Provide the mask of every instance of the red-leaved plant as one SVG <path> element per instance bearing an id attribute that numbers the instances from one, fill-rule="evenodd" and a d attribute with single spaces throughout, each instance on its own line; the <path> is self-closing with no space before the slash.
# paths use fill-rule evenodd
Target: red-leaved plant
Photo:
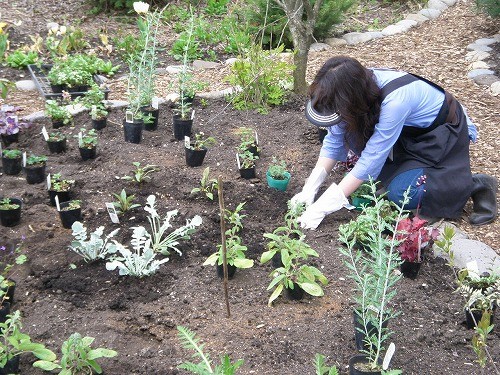
<path id="1" fill-rule="evenodd" d="M 410 262 L 421 262 L 421 250 L 431 241 L 433 241 L 438 238 L 439 232 L 436 228 L 426 227 L 427 221 L 415 216 L 416 217 L 402 219 L 398 224 L 396 230 L 396 239 L 400 242 L 397 248 L 400 254 L 402 260 Z"/>

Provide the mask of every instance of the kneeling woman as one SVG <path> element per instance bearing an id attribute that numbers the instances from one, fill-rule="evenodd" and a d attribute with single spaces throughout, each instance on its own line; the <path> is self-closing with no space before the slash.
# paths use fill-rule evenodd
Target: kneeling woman
<path id="1" fill-rule="evenodd" d="M 420 77 L 399 71 L 380 69 L 366 69 L 356 59 L 340 56 L 329 59 L 318 72 L 309 90 L 309 100 L 306 106 L 306 118 L 315 125 L 328 129 L 317 163 L 301 192 L 294 196 L 291 200 L 305 203 L 309 207 L 299 219 L 303 228 L 315 229 L 326 215 L 340 209 L 348 203 L 346 198 L 370 177 L 380 181 L 385 188 L 389 199 L 399 204 L 402 200 L 404 192 L 410 187 L 410 200 L 406 209 L 419 209 L 422 215 L 434 217 L 458 218 L 469 197 L 473 197 L 474 211 L 470 218 L 471 223 L 477 225 L 489 223 L 496 218 L 496 199 L 497 179 L 483 174 L 471 175 L 469 155 L 469 141 L 476 141 L 477 131 L 460 104 L 454 97 L 439 86 Z M 337 184 L 332 184 L 313 205 L 314 198 L 324 180 L 337 161 L 345 161 L 350 148 L 360 157 L 353 169 Z"/>

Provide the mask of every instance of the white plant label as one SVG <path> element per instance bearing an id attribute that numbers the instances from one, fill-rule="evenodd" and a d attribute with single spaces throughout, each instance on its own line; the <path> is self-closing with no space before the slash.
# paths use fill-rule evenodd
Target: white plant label
<path id="1" fill-rule="evenodd" d="M 82 147 L 83 145 L 83 137 L 82 132 L 79 132 L 78 135 L 79 146 Z"/>
<path id="2" fill-rule="evenodd" d="M 241 169 L 240 159 L 238 153 L 236 153 L 236 157 L 238 168 L 239 169 Z"/>
<path id="3" fill-rule="evenodd" d="M 192 111 L 191 120 L 193 120 L 195 115 L 195 110 Z"/>
<path id="4" fill-rule="evenodd" d="M 105 204 L 109 215 L 112 222 L 116 224 L 120 223 L 119 222 L 119 219 L 114 206 L 113 203 L 106 202 Z"/>
<path id="5" fill-rule="evenodd" d="M 185 148 L 190 148 L 190 138 L 189 136 L 185 136 L 184 138 Z"/>
<path id="6" fill-rule="evenodd" d="M 51 176 L 50 172 L 47 176 L 47 189 L 50 190 L 51 186 Z"/>
<path id="7" fill-rule="evenodd" d="M 2 146 L 0 141 L 0 155 L 1 155 L 3 151 L 2 150 Z"/>
<path id="8" fill-rule="evenodd" d="M 383 360 L 382 368 L 384 371 L 388 369 L 393 356 L 395 351 L 395 344 L 392 342 L 391 342 L 387 350 Z"/>
<path id="9" fill-rule="evenodd" d="M 155 97 L 152 98 L 152 104 L 151 104 L 154 109 L 158 109 L 159 107 L 159 98 L 155 96 Z"/>
<path id="10" fill-rule="evenodd" d="M 26 152 L 23 152 L 22 157 L 22 164 L 25 169 L 26 166 Z"/>
<path id="11" fill-rule="evenodd" d="M 49 135 L 44 125 L 42 128 L 42 134 L 46 142 L 47 140 L 48 142 L 49 136 Z"/>
<path id="12" fill-rule="evenodd" d="M 57 211 L 60 211 L 60 204 L 59 199 L 57 194 L 55 197 L 55 200 Z"/>
<path id="13" fill-rule="evenodd" d="M 257 146 L 259 144 L 258 135 L 256 131 L 254 131 L 255 137 L 255 142 Z"/>
<path id="14" fill-rule="evenodd" d="M 133 123 L 134 119 L 133 114 L 131 111 L 127 111 L 125 114 L 126 118 L 126 122 L 131 123 Z"/>

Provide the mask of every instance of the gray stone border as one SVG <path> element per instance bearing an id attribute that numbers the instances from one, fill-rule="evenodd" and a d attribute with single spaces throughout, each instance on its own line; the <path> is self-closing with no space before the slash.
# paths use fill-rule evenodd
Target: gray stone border
<path id="1" fill-rule="evenodd" d="M 471 63 L 469 66 L 468 78 L 472 79 L 477 85 L 489 86 L 492 95 L 495 96 L 500 95 L 500 77 L 496 76 L 494 71 L 489 68 L 493 67 L 485 61 L 491 56 L 492 47 L 490 46 L 500 42 L 500 33 L 488 38 L 481 38 L 466 47 L 468 51 L 465 57 L 465 60 Z"/>

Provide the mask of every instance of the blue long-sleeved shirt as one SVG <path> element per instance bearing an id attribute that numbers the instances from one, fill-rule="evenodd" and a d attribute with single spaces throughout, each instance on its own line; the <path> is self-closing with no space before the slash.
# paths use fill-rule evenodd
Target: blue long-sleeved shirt
<path id="1" fill-rule="evenodd" d="M 379 121 L 375 126 L 373 134 L 360 154 L 360 158 L 351 172 L 353 176 L 361 180 L 366 180 L 370 177 L 377 178 L 393 146 L 399 137 L 404 126 L 410 126 L 420 128 L 428 128 L 437 116 L 444 100 L 444 93 L 421 80 L 417 80 L 398 89 L 386 96 L 381 105 Z M 339 161 L 346 161 L 349 146 L 345 144 L 344 138 L 345 132 L 345 123 L 329 127 L 320 152 L 320 156 Z M 373 69 L 377 84 L 381 88 L 393 80 L 405 74 L 404 72 Z M 471 139 L 476 140 L 476 128 L 467 117 Z M 358 150 L 353 150 L 358 154 Z"/>

